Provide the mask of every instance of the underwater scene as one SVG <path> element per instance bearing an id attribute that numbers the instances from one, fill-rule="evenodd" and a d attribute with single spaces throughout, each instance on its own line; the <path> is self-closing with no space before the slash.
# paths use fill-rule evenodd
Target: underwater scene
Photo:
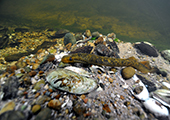
<path id="1" fill-rule="evenodd" d="M 162 0 L 142 0 L 138 1 L 132 0 L 86 0 L 83 1 L 77 0 L 41 0 L 14 0 L 0 0 L 0 25 L 8 27 L 28 27 L 31 29 L 43 29 L 47 28 L 58 29 L 67 29 L 73 32 L 82 32 L 89 28 L 92 31 L 98 31 L 103 34 L 107 34 L 113 32 L 117 35 L 118 38 L 124 41 L 132 42 L 141 41 L 146 41 L 150 42 L 155 45 L 157 49 L 161 50 L 168 49 L 170 44 L 169 40 L 170 34 L 170 18 L 169 11 L 170 1 L 168 0 L 160 1 Z"/>

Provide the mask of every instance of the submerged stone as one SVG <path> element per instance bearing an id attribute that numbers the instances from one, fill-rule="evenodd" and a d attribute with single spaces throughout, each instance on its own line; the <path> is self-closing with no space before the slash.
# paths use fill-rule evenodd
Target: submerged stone
<path id="1" fill-rule="evenodd" d="M 57 70 L 53 70 L 47 73 L 47 75 L 46 80 L 50 83 L 52 87 L 57 89 L 71 93 L 78 94 L 83 94 L 88 93 L 92 91 L 97 88 L 97 81 L 90 78 L 88 78 L 84 76 L 82 76 L 72 71 L 64 69 L 55 69 Z"/>

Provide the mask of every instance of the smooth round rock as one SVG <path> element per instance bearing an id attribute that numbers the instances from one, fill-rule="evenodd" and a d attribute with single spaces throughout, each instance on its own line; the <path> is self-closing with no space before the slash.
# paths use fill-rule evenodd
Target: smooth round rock
<path id="1" fill-rule="evenodd" d="M 52 100 L 48 103 L 48 107 L 58 110 L 60 110 L 61 106 L 61 102 L 57 99 L 53 100 Z"/>
<path id="2" fill-rule="evenodd" d="M 1 114 L 5 112 L 13 110 L 15 108 L 15 104 L 12 100 L 11 102 L 9 102 L 6 104 L 5 105 L 1 110 L 0 113 Z"/>
<path id="3" fill-rule="evenodd" d="M 135 47 L 140 50 L 140 52 L 144 54 L 149 56 L 158 57 L 158 54 L 156 49 L 152 46 L 147 43 L 142 42 L 139 44 L 135 44 Z"/>
<path id="4" fill-rule="evenodd" d="M 31 110 L 33 114 L 34 114 L 38 113 L 41 109 L 41 106 L 39 105 L 34 105 Z"/>
<path id="5" fill-rule="evenodd" d="M 76 38 L 72 35 L 74 34 L 68 33 L 64 36 L 64 44 L 67 45 L 69 43 L 75 44 L 76 42 Z"/>
<path id="6" fill-rule="evenodd" d="M 123 69 L 121 73 L 123 78 L 126 79 L 130 79 L 132 76 L 133 78 L 133 76 L 135 73 L 135 69 L 132 67 L 127 67 Z"/>

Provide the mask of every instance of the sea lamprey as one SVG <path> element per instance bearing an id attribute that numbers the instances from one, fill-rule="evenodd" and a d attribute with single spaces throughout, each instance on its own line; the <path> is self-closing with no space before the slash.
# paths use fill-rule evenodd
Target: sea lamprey
<path id="1" fill-rule="evenodd" d="M 102 56 L 94 55 L 95 54 L 79 53 L 73 53 L 75 54 L 71 54 L 64 56 L 63 57 L 61 61 L 64 63 L 81 63 L 86 64 L 101 65 L 115 67 L 131 66 L 132 67 L 143 73 L 153 72 L 157 72 L 158 69 L 157 68 L 153 68 L 150 66 L 148 61 L 146 61 L 138 62 L 136 58 L 132 57 L 126 59 L 114 58 Z"/>

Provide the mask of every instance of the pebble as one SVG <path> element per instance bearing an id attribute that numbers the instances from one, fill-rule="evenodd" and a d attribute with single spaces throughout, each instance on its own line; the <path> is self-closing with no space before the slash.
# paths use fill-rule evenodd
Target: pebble
<path id="1" fill-rule="evenodd" d="M 47 107 L 48 108 L 43 108 L 37 115 L 35 118 L 35 120 L 50 120 L 51 119 L 51 115 L 52 111 Z"/>
<path id="2" fill-rule="evenodd" d="M 33 114 L 37 114 L 41 109 L 41 106 L 39 105 L 34 105 L 31 110 Z"/>
<path id="3" fill-rule="evenodd" d="M 123 78 L 126 79 L 130 79 L 132 76 L 133 78 L 133 76 L 135 73 L 136 72 L 134 68 L 132 67 L 127 67 L 125 68 L 121 71 L 121 73 Z"/>
<path id="4" fill-rule="evenodd" d="M 92 37 L 91 32 L 90 30 L 86 30 L 85 33 L 85 35 L 88 39 L 91 35 Z"/>
<path id="5" fill-rule="evenodd" d="M 48 107 L 52 108 L 56 110 L 60 110 L 62 104 L 61 103 L 58 99 L 53 99 L 55 100 L 50 100 L 48 103 Z"/>
<path id="6" fill-rule="evenodd" d="M 42 80 L 38 81 L 35 85 L 34 88 L 36 91 L 39 90 L 44 86 L 45 82 L 44 80 Z"/>

